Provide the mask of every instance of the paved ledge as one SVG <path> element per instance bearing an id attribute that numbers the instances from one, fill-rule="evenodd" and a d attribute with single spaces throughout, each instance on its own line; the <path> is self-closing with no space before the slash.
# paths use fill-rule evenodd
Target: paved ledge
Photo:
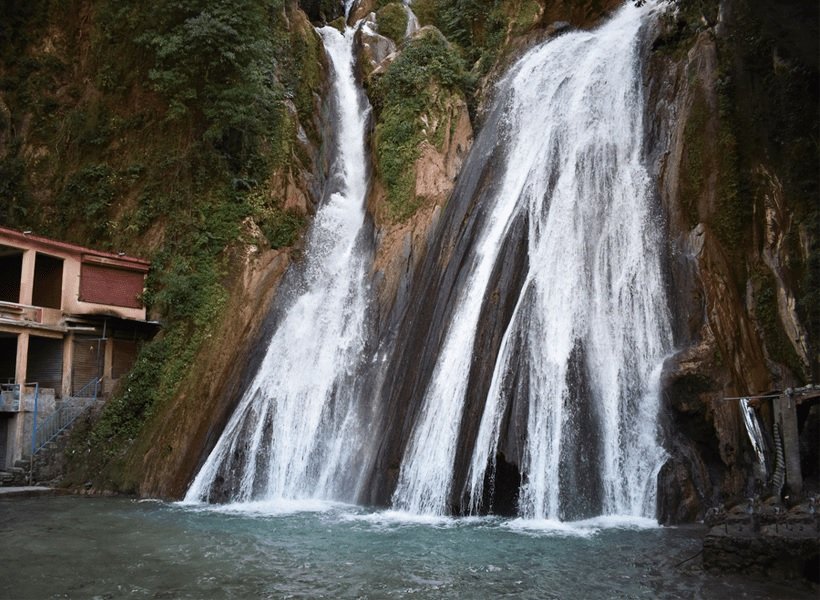
<path id="1" fill-rule="evenodd" d="M 42 486 L 9 486 L 5 487 L 0 487 L 0 499 L 15 497 L 28 497 L 51 496 L 64 495 L 72 493 L 69 490 Z"/>
<path id="2" fill-rule="evenodd" d="M 708 569 L 756 574 L 783 579 L 807 579 L 815 584 L 820 583 L 820 515 L 816 510 L 817 499 L 813 498 L 789 509 L 771 499 L 761 504 L 751 502 L 747 505 L 738 505 L 725 512 L 712 508 L 707 515 L 707 523 L 712 526 L 703 541 L 703 565 Z"/>

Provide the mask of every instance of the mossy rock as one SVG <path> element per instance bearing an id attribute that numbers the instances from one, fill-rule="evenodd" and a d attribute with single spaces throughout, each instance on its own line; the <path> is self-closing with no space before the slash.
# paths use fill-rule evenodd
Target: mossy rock
<path id="1" fill-rule="evenodd" d="M 393 2 L 379 9 L 376 15 L 376 19 L 378 30 L 380 34 L 393 40 L 398 43 L 404 40 L 408 22 L 407 14 L 403 5 L 397 2 Z"/>
<path id="2" fill-rule="evenodd" d="M 522 0 L 510 16 L 511 22 L 512 35 L 520 35 L 525 33 L 536 27 L 543 12 L 542 6 L 535 0 Z"/>
<path id="3" fill-rule="evenodd" d="M 454 94 L 463 94 L 471 88 L 472 80 L 459 54 L 437 29 L 431 27 L 425 29 L 417 36 L 408 41 L 401 53 L 384 72 L 374 76 L 368 83 L 370 97 L 376 113 L 376 126 L 373 141 L 377 172 L 385 187 L 391 216 L 399 221 L 411 216 L 420 203 L 415 196 L 415 173 L 413 166 L 418 158 L 422 141 L 432 136 L 431 143 L 436 144 L 436 132 L 423 125 L 422 116 L 435 117 L 436 107 L 445 105 L 441 98 Z"/>
<path id="4" fill-rule="evenodd" d="M 777 292 L 777 283 L 774 277 L 766 268 L 761 266 L 753 273 L 752 280 L 755 292 L 754 298 L 755 302 L 754 311 L 757 322 L 762 331 L 765 345 L 771 359 L 789 368 L 792 373 L 802 384 L 806 379 L 806 366 L 799 357 L 787 335 L 782 323 L 778 309 Z"/>
<path id="5" fill-rule="evenodd" d="M 338 17 L 338 18 L 327 24 L 332 27 L 343 33 L 346 27 L 346 23 L 344 17 Z"/>

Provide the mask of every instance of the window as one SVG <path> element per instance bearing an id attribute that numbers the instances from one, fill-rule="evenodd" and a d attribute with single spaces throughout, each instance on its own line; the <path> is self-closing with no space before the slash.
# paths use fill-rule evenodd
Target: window
<path id="1" fill-rule="evenodd" d="M 35 268 L 32 298 L 32 304 L 40 307 L 60 309 L 62 298 L 63 260 L 37 252 L 35 260 Z"/>

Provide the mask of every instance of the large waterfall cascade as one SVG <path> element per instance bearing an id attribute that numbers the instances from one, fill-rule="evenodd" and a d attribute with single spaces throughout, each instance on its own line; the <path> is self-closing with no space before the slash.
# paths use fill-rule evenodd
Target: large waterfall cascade
<path id="1" fill-rule="evenodd" d="M 639 32 L 654 8 L 628 3 L 597 31 L 567 33 L 528 52 L 500 83 L 496 100 L 503 103 L 506 161 L 494 199 L 480 208 L 488 215 L 468 260 L 466 281 L 457 292 L 454 310 L 405 455 L 392 503 L 397 509 L 438 516 L 450 512 L 454 464 L 470 368 L 473 361 L 476 331 L 491 275 L 513 222 L 524 213 L 528 224 L 529 271 L 501 345 L 472 456 L 468 483 L 471 509 L 478 512 L 486 482 L 494 466 L 503 415 L 516 396 L 528 401 L 525 452 L 520 458 L 523 480 L 517 505 L 522 516 L 534 519 L 567 517 L 569 503 L 580 501 L 593 505 L 595 514 L 654 516 L 656 476 L 665 455 L 658 441 L 658 383 L 661 364 L 671 349 L 671 332 L 661 271 L 661 228 L 654 215 L 651 182 L 641 153 L 644 139 Z M 595 472 L 591 475 L 573 473 L 571 463 L 580 451 L 582 468 Z M 593 424 L 594 435 L 580 434 L 581 421 Z M 577 394 L 579 363 L 586 395 Z M 590 486 L 575 481 L 593 480 Z"/>
<path id="2" fill-rule="evenodd" d="M 287 498 L 354 499 L 350 481 L 362 440 L 362 410 L 354 392 L 356 373 L 364 360 L 368 292 L 366 279 L 373 257 L 362 237 L 365 224 L 365 199 L 368 185 L 364 137 L 368 110 L 366 99 L 356 83 L 353 70 L 353 29 L 348 28 L 344 34 L 329 26 L 319 30 L 334 72 L 333 91 L 338 114 L 335 158 L 330 181 L 339 186 L 319 208 L 307 237 L 304 263 L 283 294 L 291 301 L 269 343 L 262 363 L 219 440 L 185 495 L 187 501 L 206 501 L 221 496 L 214 488 L 228 483 L 229 489 L 222 496 L 234 501 Z"/>
<path id="3" fill-rule="evenodd" d="M 446 515 L 451 511 L 455 459 L 464 412 L 470 370 L 475 361 L 495 361 L 470 460 L 465 491 L 471 513 L 486 511 L 486 488 L 492 485 L 504 420 L 512 405 L 526 406 L 526 441 L 519 463 L 522 479 L 517 505 L 522 516 L 533 519 L 579 518 L 568 504 L 583 503 L 586 513 L 653 516 L 656 475 L 665 456 L 658 441 L 658 386 L 661 364 L 671 349 L 671 334 L 661 271 L 661 227 L 653 210 L 652 184 L 642 154 L 644 140 L 639 31 L 655 9 L 650 3 L 639 8 L 628 3 L 597 31 L 568 33 L 530 50 L 499 84 L 496 95 L 502 115 L 500 143 L 504 164 L 495 166 L 494 193 L 477 208 L 484 216 L 464 262 L 434 370 L 421 398 L 392 499 L 393 508 L 418 514 Z M 261 365 L 221 437 L 185 495 L 187 501 L 309 499 L 357 500 L 359 486 L 368 476 L 373 415 L 366 399 L 379 396 L 360 375 L 373 361 L 368 352 L 368 280 L 373 258 L 364 235 L 367 176 L 365 142 L 367 103 L 353 76 L 353 27 L 342 34 L 330 27 L 319 29 L 334 71 L 333 92 L 338 114 L 333 182 L 339 187 L 321 204 L 308 235 L 304 264 L 292 274 L 278 300 L 284 308 Z M 476 356 L 476 337 L 491 281 L 512 226 L 523 218 L 527 227 L 528 271 L 496 356 Z"/>

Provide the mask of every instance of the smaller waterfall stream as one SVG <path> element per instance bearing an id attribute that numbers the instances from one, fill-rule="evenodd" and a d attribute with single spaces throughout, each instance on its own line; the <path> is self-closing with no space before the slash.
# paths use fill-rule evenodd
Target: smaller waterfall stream
<path id="1" fill-rule="evenodd" d="M 290 303 L 270 342 L 261 366 L 238 405 L 223 434 L 190 487 L 185 500 L 192 501 L 296 498 L 353 499 L 352 481 L 361 441 L 361 414 L 355 390 L 355 376 L 362 363 L 366 333 L 367 275 L 372 259 L 363 238 L 367 177 L 364 138 L 368 104 L 356 83 L 353 70 L 353 28 L 342 34 L 331 26 L 319 29 L 334 72 L 333 89 L 338 117 L 336 153 L 329 185 L 338 186 L 320 206 L 308 235 L 304 262 L 281 295 Z"/>
<path id="2" fill-rule="evenodd" d="M 766 482 L 768 474 L 766 455 L 766 443 L 758 417 L 748 398 L 743 398 L 739 400 L 739 410 L 750 442 L 757 458 L 756 472 L 757 476 L 760 480 Z"/>
<path id="3" fill-rule="evenodd" d="M 411 8 L 412 0 L 404 0 L 404 9 L 407 16 L 407 24 L 405 32 L 405 38 L 410 38 L 419 29 L 420 25 L 417 17 Z"/>

